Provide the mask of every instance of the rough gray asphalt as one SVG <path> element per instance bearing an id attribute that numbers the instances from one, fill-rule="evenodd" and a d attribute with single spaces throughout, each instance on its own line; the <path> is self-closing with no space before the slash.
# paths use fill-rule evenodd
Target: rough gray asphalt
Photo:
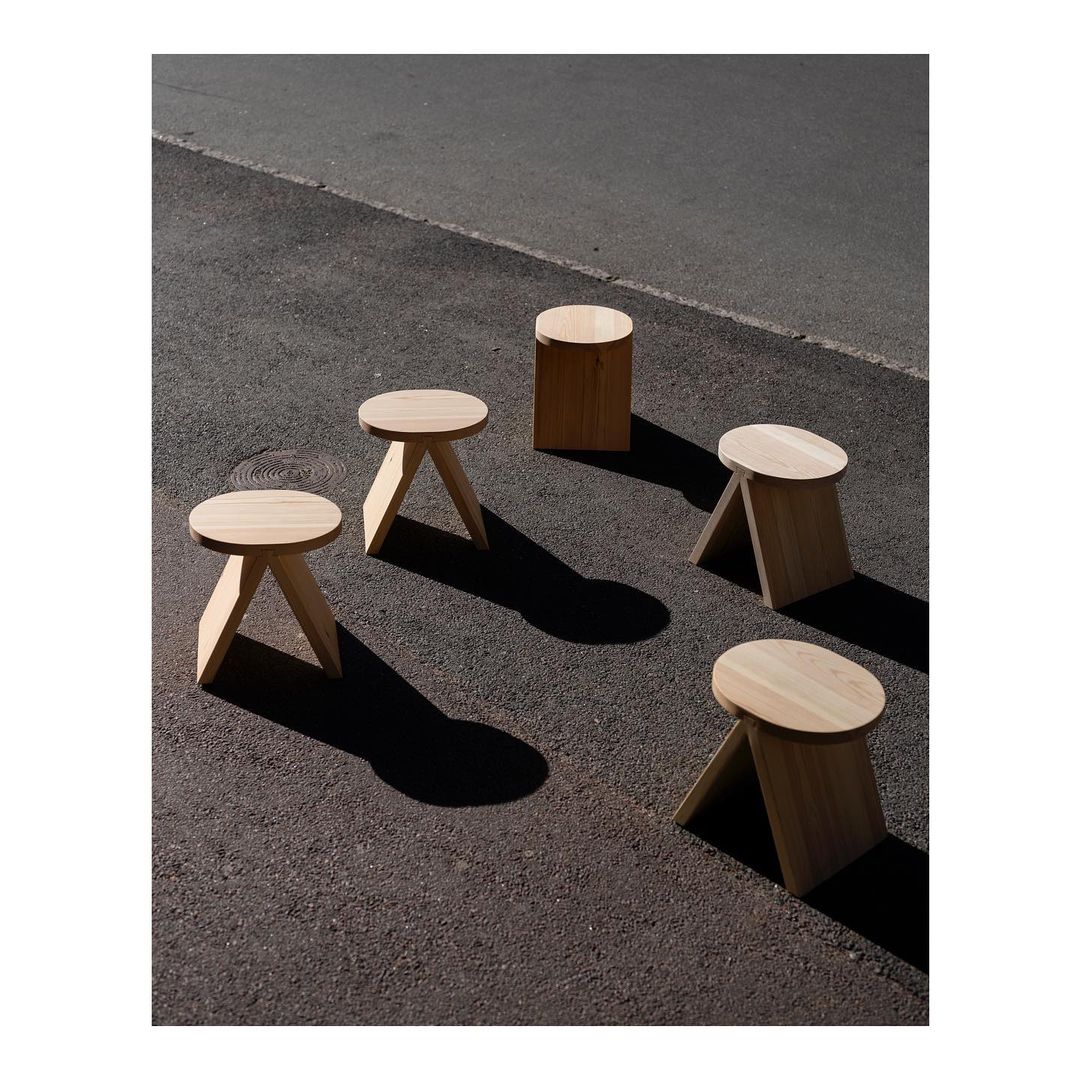
<path id="1" fill-rule="evenodd" d="M 154 1019 L 157 1024 L 587 1024 L 812 1023 L 919 1024 L 927 1022 L 927 383 L 809 345 L 784 339 L 174 147 L 154 144 Z M 709 691 L 710 664 L 724 648 L 754 637 L 803 637 L 865 664 L 885 685 L 889 709 L 869 742 L 892 838 L 805 902 L 789 896 L 770 877 L 750 805 L 693 835 L 672 824 L 672 811 L 731 725 Z M 189 540 L 185 518 L 194 504 L 223 490 L 236 463 L 273 448 L 318 451 L 342 460 L 348 473 L 330 494 L 346 515 L 342 537 L 308 559 L 341 624 L 344 681 L 324 681 L 283 598 L 264 581 L 214 688 L 194 685 L 196 624 L 224 560 Z M 803 425 L 843 445 L 852 463 L 839 489 L 859 581 L 784 613 L 771 612 L 740 581 L 690 566 L 686 557 L 727 477 L 714 448 L 724 429 L 758 420 Z M 634 449 L 629 455 L 553 455 L 530 450 L 532 325 L 538 310 L 568 301 L 618 306 L 635 320 Z M 457 446 L 488 515 L 491 552 L 474 551 L 432 467 L 425 463 L 378 560 L 363 556 L 361 504 L 386 446 L 358 428 L 356 406 L 375 393 L 412 386 L 447 386 L 480 395 L 492 408 L 489 428 Z"/>
<path id="2" fill-rule="evenodd" d="M 154 128 L 441 220 L 459 224 L 819 338 L 834 340 L 927 370 L 928 64 L 926 56 L 161 56 L 154 57 Z"/>

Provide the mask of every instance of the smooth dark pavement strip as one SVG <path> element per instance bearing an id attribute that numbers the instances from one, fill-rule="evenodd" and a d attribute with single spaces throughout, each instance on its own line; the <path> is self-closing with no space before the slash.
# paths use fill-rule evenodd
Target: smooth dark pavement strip
<path id="1" fill-rule="evenodd" d="M 220 151 L 519 244 L 816 338 L 844 344 L 925 373 L 928 367 L 928 58 L 915 55 L 733 56 L 161 55 L 154 57 L 153 127 Z"/>
<path id="2" fill-rule="evenodd" d="M 926 652 L 927 384 L 904 375 L 588 279 L 535 260 L 169 146 L 155 144 L 154 543 L 154 1018 L 156 1023 L 926 1023 L 927 675 Z M 674 827 L 672 812 L 730 725 L 708 690 L 715 655 L 747 638 L 791 636 L 818 642 L 870 668 L 886 686 L 888 711 L 869 741 L 892 839 L 804 903 L 777 888 L 762 848 L 751 845 L 754 806 L 701 827 L 704 839 Z M 196 623 L 223 562 L 187 537 L 187 511 L 226 486 L 235 465 L 274 448 L 325 454 L 344 463 L 347 475 L 328 494 L 345 512 L 343 536 L 308 560 L 341 624 L 344 681 L 325 681 L 281 596 L 262 587 L 214 686 L 194 685 Z M 859 580 L 777 614 L 735 580 L 691 566 L 686 557 L 727 477 L 714 451 L 724 429 L 761 420 L 806 426 L 846 448 L 853 463 L 839 489 Z M 635 319 L 634 450 L 628 455 L 549 455 L 530 450 L 533 320 L 540 309 L 566 302 L 616 304 Z M 374 393 L 410 386 L 445 386 L 477 394 L 492 407 L 490 427 L 458 448 L 486 511 L 491 552 L 475 552 L 435 472 L 425 463 L 378 560 L 363 556 L 361 504 L 386 446 L 358 428 L 356 406 Z"/>

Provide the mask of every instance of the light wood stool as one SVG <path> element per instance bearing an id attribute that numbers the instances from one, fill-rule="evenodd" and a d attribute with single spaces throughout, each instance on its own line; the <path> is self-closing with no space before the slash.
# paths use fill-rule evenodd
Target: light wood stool
<path id="1" fill-rule="evenodd" d="M 774 610 L 831 587 L 852 580 L 854 576 L 835 484 L 846 472 L 848 460 L 844 451 L 833 443 L 810 432 L 782 425 L 762 424 L 737 428 L 725 434 L 719 442 L 719 458 L 734 473 L 689 558 L 697 566 L 751 540 L 765 604 Z"/>
<path id="2" fill-rule="evenodd" d="M 268 565 L 272 571 L 328 677 L 342 677 L 335 617 L 300 553 L 323 547 L 341 532 L 341 512 L 335 504 L 316 494 L 287 490 L 249 490 L 223 494 L 202 502 L 189 516 L 189 533 L 198 544 L 230 556 L 199 624 L 197 682 L 204 685 L 212 682 Z"/>
<path id="3" fill-rule="evenodd" d="M 488 410 L 484 401 L 470 395 L 450 390 L 425 389 L 388 392 L 369 399 L 359 407 L 359 421 L 364 430 L 380 438 L 391 440 L 391 444 L 364 504 L 365 552 L 373 556 L 380 550 L 409 486 L 426 452 L 430 454 L 476 547 L 486 551 L 489 546 L 479 502 L 450 443 L 478 432 L 487 425 Z"/>
<path id="4" fill-rule="evenodd" d="M 535 449 L 628 451 L 630 447 L 632 344 L 633 323 L 627 315 L 607 307 L 572 305 L 545 310 L 537 317 L 535 331 L 534 408 L 533 444 Z"/>
<path id="5" fill-rule="evenodd" d="M 887 833 L 865 737 L 878 721 L 885 707 L 885 692 L 876 678 L 862 667 L 822 647 L 791 640 L 761 640 L 738 645 L 720 656 L 713 667 L 713 695 L 738 721 L 676 812 L 675 821 L 683 826 L 738 783 L 748 770 L 756 771 L 786 889 L 801 897 L 886 837 Z"/>

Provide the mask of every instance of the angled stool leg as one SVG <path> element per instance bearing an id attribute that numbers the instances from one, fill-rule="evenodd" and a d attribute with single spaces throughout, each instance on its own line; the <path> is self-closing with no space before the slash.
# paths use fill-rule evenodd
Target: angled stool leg
<path id="1" fill-rule="evenodd" d="M 690 555 L 689 561 L 695 565 L 699 565 L 716 557 L 728 550 L 745 545 L 750 539 L 746 513 L 737 472 L 731 477 L 706 525 Z"/>
<path id="2" fill-rule="evenodd" d="M 203 686 L 212 682 L 231 643 L 241 620 L 261 580 L 267 565 L 266 555 L 234 555 L 230 556 L 199 623 L 197 673 L 197 682 Z"/>
<path id="3" fill-rule="evenodd" d="M 810 486 L 797 485 L 779 486 L 744 479 L 740 481 L 765 604 L 777 609 L 833 586 L 852 580 L 854 576 L 835 485 L 829 484 Z"/>
<path id="4" fill-rule="evenodd" d="M 365 552 L 374 556 L 380 549 L 409 486 L 425 453 L 425 445 L 421 442 L 392 442 L 364 503 Z"/>
<path id="5" fill-rule="evenodd" d="M 877 844 L 888 835 L 864 736 L 843 742 L 817 745 L 780 738 L 755 725 L 749 732 L 750 744 L 786 889 L 801 897 Z"/>
<path id="6" fill-rule="evenodd" d="M 477 548 L 481 550 L 488 550 L 489 546 L 480 505 L 455 453 L 450 442 L 431 442 L 429 446 L 430 453 L 462 519 Z"/>
<path id="7" fill-rule="evenodd" d="M 703 812 L 744 775 L 753 770 L 754 765 L 747 735 L 747 724 L 740 720 L 725 739 L 680 805 L 674 819 L 677 824 L 685 827 L 694 817 Z"/>
<path id="8" fill-rule="evenodd" d="M 298 555 L 271 556 L 269 563 L 272 571 L 328 677 L 342 678 L 336 621 L 329 606 L 302 556 Z"/>

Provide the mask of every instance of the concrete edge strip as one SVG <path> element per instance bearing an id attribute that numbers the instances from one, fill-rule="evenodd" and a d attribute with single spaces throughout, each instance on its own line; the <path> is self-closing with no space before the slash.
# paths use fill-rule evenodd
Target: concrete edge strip
<path id="1" fill-rule="evenodd" d="M 501 248 L 506 249 L 624 288 L 646 294 L 746 326 L 795 340 L 801 340 L 818 347 L 858 359 L 924 381 L 929 381 L 928 373 L 883 356 L 825 338 L 804 334 L 765 320 L 731 311 L 627 278 L 514 242 L 451 223 L 436 221 L 416 212 L 239 157 L 195 143 L 181 137 L 153 130 L 152 139 L 218 160 L 331 194 L 375 209 Z"/>

